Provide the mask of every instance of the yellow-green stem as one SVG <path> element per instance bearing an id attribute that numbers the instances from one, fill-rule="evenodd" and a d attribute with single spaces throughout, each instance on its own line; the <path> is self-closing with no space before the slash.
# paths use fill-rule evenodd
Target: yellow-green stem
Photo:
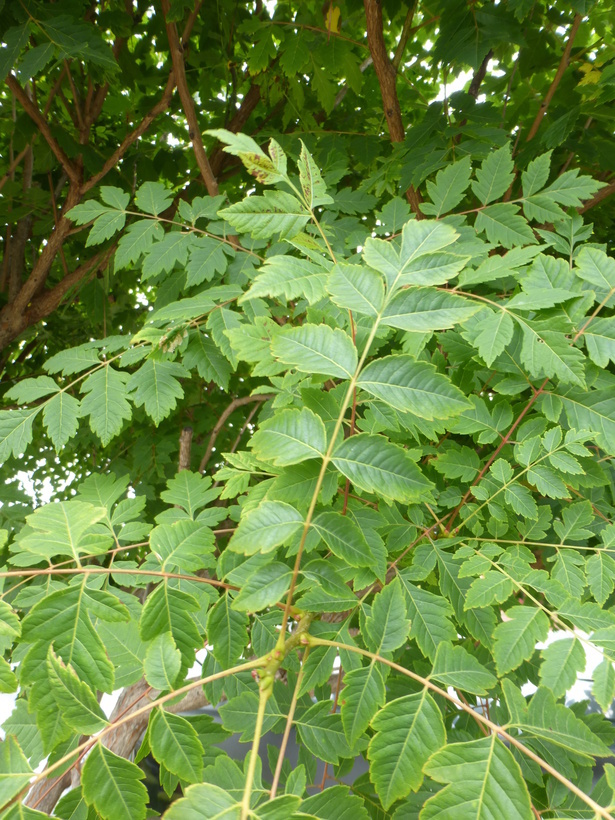
<path id="1" fill-rule="evenodd" d="M 326 452 L 324 456 L 312 498 L 307 512 L 295 562 L 290 586 L 287 597 L 278 644 L 279 648 L 284 645 L 287 625 L 291 608 L 303 551 L 307 536 L 327 467 L 331 459 L 347 408 L 350 404 L 358 378 L 378 328 L 380 316 L 377 316 L 365 346 L 347 390 Z"/>
<path id="2" fill-rule="evenodd" d="M 256 719 L 255 733 L 247 771 L 246 780 L 241 807 L 241 820 L 248 820 L 250 812 L 250 804 L 252 789 L 258 754 L 266 705 L 272 691 L 271 685 L 261 688 L 259 696 L 259 704 Z"/>
<path id="3" fill-rule="evenodd" d="M 309 647 L 307 647 L 303 656 L 301 667 L 297 677 L 283 735 L 271 789 L 270 794 L 270 799 L 273 800 L 276 795 L 282 769 L 286 749 L 293 721 L 299 694 L 303 679 L 305 664 L 309 654 Z"/>

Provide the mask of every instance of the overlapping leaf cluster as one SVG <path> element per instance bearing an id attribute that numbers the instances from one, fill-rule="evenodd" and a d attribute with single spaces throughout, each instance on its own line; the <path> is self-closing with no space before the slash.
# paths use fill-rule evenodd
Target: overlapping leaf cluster
<path id="1" fill-rule="evenodd" d="M 113 187 L 71 211 L 74 222 L 91 225 L 88 243 L 102 243 L 130 223 L 118 242 L 117 265 L 142 265 L 143 279 L 163 289 L 178 267 L 186 270 L 193 295 L 156 304 L 137 337 L 111 337 L 57 354 L 46 363 L 47 376 L 21 381 L 8 396 L 20 406 L 0 414 L 1 457 L 18 456 L 29 444 L 38 414 L 56 448 L 67 446 L 84 418 L 104 447 L 142 406 L 156 426 L 172 412 L 190 379 L 207 379 L 224 388 L 232 371 L 244 373 L 262 406 L 247 448 L 217 456 L 214 478 L 184 469 L 168 482 L 162 511 L 152 523 L 144 516 L 145 497 L 110 473 L 89 476 L 71 500 L 38 508 L 9 545 L 11 566 L 29 583 L 11 581 L 2 602 L 2 689 L 21 692 L 0 751 L 0 800 L 5 808 L 21 794 L 44 758 L 52 774 L 84 757 L 80 785 L 60 799 L 57 816 L 145 818 L 148 797 L 137 762 L 150 753 L 160 766 L 160 784 L 167 794 L 184 793 L 165 817 L 455 818 L 610 817 L 615 777 L 609 763 L 594 786 L 595 761 L 609 757 L 615 733 L 604 717 L 563 703 L 592 646 L 604 655 L 594 674 L 593 696 L 605 713 L 615 697 L 615 571 L 611 459 L 615 452 L 615 378 L 608 366 L 615 358 L 615 265 L 574 210 L 601 187 L 575 170 L 552 177 L 549 152 L 528 163 L 517 195 L 509 146 L 495 150 L 475 169 L 467 157 L 440 170 L 429 184 L 423 219 L 410 219 L 402 199 L 385 206 L 377 232 L 349 226 L 305 145 L 294 167 L 273 139 L 266 154 L 250 137 L 215 133 L 265 188 L 232 205 L 208 197 L 181 204 L 171 228 L 159 216 L 169 203 L 163 186 L 146 183 L 134 198 Z M 134 764 L 107 747 L 113 728 L 98 698 L 142 679 L 160 696 L 142 708 L 151 716 Z M 295 768 L 274 747 L 268 750 L 274 785 L 256 755 L 263 732 L 286 733 L 292 724 L 300 750 Z M 337 779 L 347 776 L 357 755 L 368 760 L 369 774 L 308 797 L 307 787 L 317 781 L 317 760 Z M 209 703 L 220 705 L 222 728 L 205 715 L 177 714 L 177 697 L 202 686 Z M 253 751 L 240 766 L 218 745 L 232 732 Z M 3 817 L 39 816 L 14 803 Z M 563 639 L 545 644 L 552 629 Z"/>

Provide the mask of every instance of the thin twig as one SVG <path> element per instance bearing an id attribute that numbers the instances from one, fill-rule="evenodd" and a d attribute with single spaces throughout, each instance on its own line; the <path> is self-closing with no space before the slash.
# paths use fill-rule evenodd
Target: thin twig
<path id="1" fill-rule="evenodd" d="M 299 694 L 303 680 L 305 664 L 309 654 L 309 646 L 304 653 L 301 666 L 299 671 L 294 689 L 282 739 L 279 749 L 279 753 L 270 793 L 270 799 L 273 800 L 276 796 L 281 774 L 285 754 L 292 726 Z"/>
<path id="2" fill-rule="evenodd" d="M 199 466 L 199 473 L 204 472 L 213 451 L 216 439 L 230 415 L 239 407 L 255 402 L 261 403 L 274 397 L 275 394 L 258 394 L 256 395 L 240 397 L 233 400 L 223 412 L 213 429 L 204 454 Z"/>
<path id="3" fill-rule="evenodd" d="M 391 62 L 394 69 L 397 72 L 401 63 L 409 38 L 413 30 L 412 25 L 413 20 L 418 4 L 418 0 L 414 0 L 414 2 L 408 10 L 394 56 Z"/>
<path id="4" fill-rule="evenodd" d="M 189 129 L 189 133 L 198 167 L 209 195 L 215 197 L 218 193 L 218 183 L 213 173 L 203 144 L 201 132 L 198 124 L 194 102 L 187 83 L 184 58 L 184 48 L 179 39 L 177 28 L 174 22 L 168 20 L 170 8 L 169 0 L 162 0 L 162 6 L 177 88 Z"/>
<path id="5" fill-rule="evenodd" d="M 51 150 L 73 183 L 79 184 L 80 180 L 80 174 L 78 168 L 73 164 L 52 134 L 49 126 L 36 105 L 28 96 L 25 90 L 13 75 L 9 74 L 6 78 L 5 82 L 20 104 L 36 125 L 48 144 Z"/>
<path id="6" fill-rule="evenodd" d="M 552 82 L 541 104 L 537 114 L 526 138 L 526 142 L 531 141 L 537 133 L 554 95 L 561 81 L 570 61 L 570 55 L 574 41 L 582 20 L 582 16 L 577 13 L 574 18 L 566 45 L 556 73 Z"/>

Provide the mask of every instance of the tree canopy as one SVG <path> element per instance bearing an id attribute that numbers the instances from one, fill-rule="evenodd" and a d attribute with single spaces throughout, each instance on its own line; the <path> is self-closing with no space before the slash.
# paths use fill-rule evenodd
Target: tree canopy
<path id="1" fill-rule="evenodd" d="M 164 817 L 462 820 L 613 817 L 615 769 L 607 762 L 615 731 L 606 717 L 615 696 L 615 543 L 612 459 L 615 455 L 615 266 L 613 258 L 615 12 L 605 3 L 524 0 L 401 2 L 253 2 L 0 2 L 0 211 L 3 221 L 0 284 L 0 446 L 1 496 L 0 692 L 18 694 L 0 746 L 0 816 L 131 819 L 153 816 L 160 788 L 172 802 Z M 566 704 L 566 694 L 597 649 L 601 656 L 589 687 L 601 714 Z M 234 733 L 246 746 L 245 762 L 233 760 L 218 744 Z M 157 761 L 157 784 L 143 786 L 145 756 Z M 291 731 L 300 749 L 296 767 L 286 755 Z M 357 757 L 367 760 L 369 773 L 348 779 Z M 221 726 L 197 709 L 220 704 Z M 280 734 L 279 746 L 262 748 L 268 730 Z M 104 695 L 120 695 L 111 712 Z"/>

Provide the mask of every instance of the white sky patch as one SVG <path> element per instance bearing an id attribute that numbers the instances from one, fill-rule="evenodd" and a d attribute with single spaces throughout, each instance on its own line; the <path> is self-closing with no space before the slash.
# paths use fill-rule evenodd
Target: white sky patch
<path id="1" fill-rule="evenodd" d="M 463 90 L 467 83 L 471 81 L 473 74 L 471 71 L 465 71 L 460 73 L 457 77 L 450 82 L 441 85 L 437 96 L 430 101 L 443 101 L 446 97 L 450 97 L 455 92 Z"/>

